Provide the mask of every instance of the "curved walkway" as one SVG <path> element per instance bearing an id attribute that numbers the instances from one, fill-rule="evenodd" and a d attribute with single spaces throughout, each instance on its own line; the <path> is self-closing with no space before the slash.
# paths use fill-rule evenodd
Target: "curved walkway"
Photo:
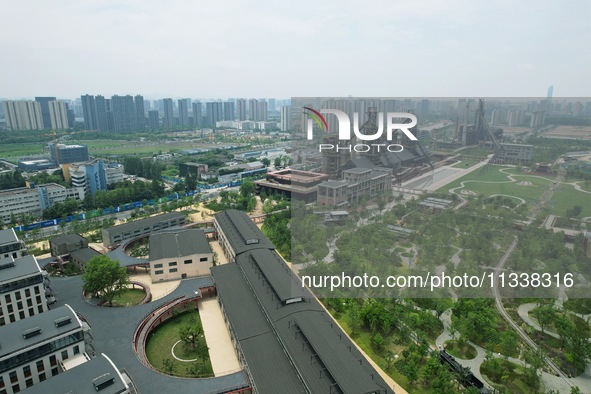
<path id="1" fill-rule="evenodd" d="M 532 310 L 539 306 L 535 303 L 528 303 L 524 304 L 521 304 L 518 308 L 517 312 L 519 316 L 525 323 L 529 325 L 536 330 L 544 333 L 559 340 L 560 336 L 556 333 L 546 330 L 542 330 L 541 326 L 530 317 L 529 314 Z"/>
<path id="2" fill-rule="evenodd" d="M 123 308 L 98 308 L 84 301 L 80 293 L 82 282 L 80 275 L 74 277 L 52 278 L 52 288 L 59 302 L 53 308 L 66 304 L 70 305 L 76 312 L 85 316 L 92 328 L 93 346 L 97 352 L 103 352 L 108 355 L 119 368 L 125 368 L 134 380 L 139 391 L 143 394 L 161 394 L 167 392 L 203 394 L 228 391 L 247 386 L 248 382 L 246 376 L 242 371 L 220 377 L 204 379 L 197 379 L 177 378 L 165 375 L 148 368 L 139 360 L 134 351 L 132 342 L 136 328 L 141 321 L 161 305 L 180 297 L 190 298 L 195 296 L 195 290 L 213 285 L 211 276 L 184 280 L 173 292 L 164 297 L 158 305 L 151 303 Z"/>

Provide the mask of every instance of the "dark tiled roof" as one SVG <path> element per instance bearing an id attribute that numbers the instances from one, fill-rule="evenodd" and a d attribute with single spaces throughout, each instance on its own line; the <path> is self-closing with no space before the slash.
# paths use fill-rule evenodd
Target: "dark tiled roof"
<path id="1" fill-rule="evenodd" d="M 0 260 L 0 282 L 6 282 L 18 279 L 18 278 L 30 276 L 34 274 L 41 274 L 41 270 L 37 262 L 35 257 L 31 255 L 27 255 L 16 259 L 9 258 Z"/>
<path id="2" fill-rule="evenodd" d="M 143 219 L 122 224 L 105 229 L 104 230 L 110 233 L 114 233 L 129 232 L 138 229 L 142 229 L 146 227 L 150 227 L 155 224 L 162 222 L 184 217 L 183 213 L 175 212 L 172 212 L 154 216 Z"/>
<path id="3" fill-rule="evenodd" d="M 5 230 L 0 230 L 0 245 L 6 244 L 10 244 L 19 242 L 18 238 L 15 233 L 13 229 L 7 229 Z"/>
<path id="4" fill-rule="evenodd" d="M 127 388 L 118 372 L 110 360 L 103 353 L 101 355 L 69 370 L 33 386 L 27 389 L 27 394 L 67 393 L 86 394 L 97 393 L 94 382 L 98 383 L 102 380 L 108 380 L 113 379 L 113 382 L 99 391 L 102 394 L 118 394 Z"/>
<path id="5" fill-rule="evenodd" d="M 102 254 L 91 248 L 83 248 L 70 252 L 70 255 L 77 260 L 85 264 L 92 258 L 98 256 L 102 255 Z"/>
<path id="6" fill-rule="evenodd" d="M 5 357 L 20 350 L 56 337 L 71 331 L 76 331 L 82 327 L 73 310 L 67 305 L 24 319 L 15 322 L 5 326 L 0 327 L 0 359 Z M 40 334 L 26 339 L 24 338 L 23 333 L 33 328 L 38 328 L 41 330 Z M 55 321 L 65 317 L 69 317 L 71 322 L 59 327 L 55 323 Z"/>
<path id="7" fill-rule="evenodd" d="M 222 229 L 236 255 L 248 250 L 259 249 L 274 249 L 274 246 L 261 231 L 244 212 L 236 210 L 228 210 L 223 212 L 219 213 L 214 216 L 215 220 Z"/>
<path id="8" fill-rule="evenodd" d="M 53 244 L 57 244 L 57 245 L 66 243 L 67 244 L 77 243 L 81 241 L 87 240 L 83 237 L 77 234 L 73 233 L 74 234 L 69 234 L 61 235 L 61 236 L 50 239 L 50 242 L 53 246 Z"/>
<path id="9" fill-rule="evenodd" d="M 150 256 L 150 260 L 157 260 L 165 258 L 171 258 L 182 257 L 197 254 L 213 253 L 203 230 L 197 229 L 180 229 L 173 231 L 164 231 L 150 236 L 149 244 Z"/>

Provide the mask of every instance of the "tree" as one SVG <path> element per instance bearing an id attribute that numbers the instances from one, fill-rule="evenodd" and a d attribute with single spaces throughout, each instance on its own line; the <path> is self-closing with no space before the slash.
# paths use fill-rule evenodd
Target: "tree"
<path id="1" fill-rule="evenodd" d="M 248 179 L 244 180 L 240 187 L 240 193 L 242 197 L 247 198 L 255 194 L 256 189 L 256 185 L 255 184 L 252 180 Z"/>
<path id="2" fill-rule="evenodd" d="M 533 310 L 532 312 L 534 316 L 537 320 L 543 334 L 545 329 L 551 322 L 555 320 L 556 312 L 552 305 L 546 304 L 548 305 L 543 305 Z"/>
<path id="3" fill-rule="evenodd" d="M 274 160 L 274 166 L 276 167 L 280 167 L 282 162 L 282 161 L 281 157 L 276 157 Z"/>
<path id="4" fill-rule="evenodd" d="M 112 300 L 124 290 L 129 283 L 129 275 L 125 267 L 120 266 L 119 261 L 110 259 L 107 255 L 102 255 L 91 258 L 87 265 L 86 270 L 82 277 L 84 282 L 83 286 L 83 290 L 92 294 L 97 297 L 101 296 L 103 300 L 112 305 Z"/>
<path id="5" fill-rule="evenodd" d="M 269 166 L 271 162 L 270 163 L 270 159 L 266 158 L 262 158 L 264 159 L 261 159 L 261 163 L 266 167 L 268 167 Z"/>
<path id="6" fill-rule="evenodd" d="M 207 359 L 208 353 L 208 349 L 206 345 L 204 340 L 200 340 L 203 333 L 202 323 L 197 319 L 192 319 L 186 324 L 180 328 L 179 332 L 179 336 L 181 340 L 187 344 L 191 345 L 191 348 L 195 350 L 197 354 L 197 356 L 203 360 Z"/>
<path id="7" fill-rule="evenodd" d="M 164 371 L 168 374 L 173 374 L 176 368 L 176 365 L 174 360 L 172 359 L 166 358 L 162 360 L 162 362 Z"/>

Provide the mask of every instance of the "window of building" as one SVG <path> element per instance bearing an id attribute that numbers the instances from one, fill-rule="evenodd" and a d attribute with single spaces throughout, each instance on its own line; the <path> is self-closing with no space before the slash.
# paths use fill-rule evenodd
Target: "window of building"
<path id="1" fill-rule="evenodd" d="M 171 266 L 176 266 L 177 264 L 177 262 L 175 261 L 173 262 L 169 262 L 168 264 L 169 268 Z"/>
<path id="2" fill-rule="evenodd" d="M 158 270 L 154 271 L 154 274 L 157 275 L 163 274 L 163 270 Z"/>
<path id="3" fill-rule="evenodd" d="M 80 353 L 79 345 L 75 345 L 77 346 L 74 346 L 73 350 L 73 354 L 75 355 Z"/>
<path id="4" fill-rule="evenodd" d="M 12 304 L 8 304 L 10 305 L 7 305 L 7 309 L 8 313 L 10 313 L 14 312 L 14 309 Z"/>
<path id="5" fill-rule="evenodd" d="M 33 316 L 34 314 L 34 308 L 29 308 L 28 310 L 29 316 Z"/>
<path id="6" fill-rule="evenodd" d="M 36 296 L 36 302 L 37 304 L 41 304 L 42 303 L 41 296 Z"/>
<path id="7" fill-rule="evenodd" d="M 19 318 L 22 319 L 20 320 L 25 319 L 25 313 L 24 311 L 20 311 L 19 314 Z"/>
<path id="8" fill-rule="evenodd" d="M 65 360 L 67 360 L 69 357 L 68 352 L 69 351 L 65 350 L 61 352 L 61 357 L 62 361 Z"/>
<path id="9" fill-rule="evenodd" d="M 0 376 L 0 388 L 4 388 L 5 387 L 4 380 L 3 376 Z"/>
<path id="10" fill-rule="evenodd" d="M 39 313 L 43 313 L 43 306 L 41 305 L 38 306 L 38 311 Z"/>
<path id="11" fill-rule="evenodd" d="M 33 305 L 32 299 L 28 298 L 30 299 L 27 299 L 27 305 L 28 307 L 32 307 Z"/>
<path id="12" fill-rule="evenodd" d="M 169 273 L 174 273 L 178 271 L 178 269 L 176 268 L 171 268 L 169 271 Z"/>
<path id="13" fill-rule="evenodd" d="M 200 262 L 207 262 L 209 260 L 208 257 L 202 257 L 201 259 L 200 257 Z"/>
<path id="14" fill-rule="evenodd" d="M 6 294 L 8 295 L 5 295 L 5 299 L 7 303 L 11 303 L 12 302 L 10 294 Z"/>
<path id="15" fill-rule="evenodd" d="M 6 324 L 5 322 L 5 318 L 4 317 L 0 317 L 0 326 L 2 326 Z"/>
<path id="16" fill-rule="evenodd" d="M 41 373 L 40 375 L 39 373 L 39 380 L 42 381 L 46 380 L 46 376 L 45 373 Z"/>
<path id="17" fill-rule="evenodd" d="M 51 372 L 52 372 L 52 376 L 56 376 L 59 372 L 57 367 L 55 368 L 53 368 Z"/>
<path id="18" fill-rule="evenodd" d="M 17 384 L 12 386 L 13 393 L 16 393 L 20 392 L 20 386 Z"/>
<path id="19" fill-rule="evenodd" d="M 31 375 L 31 369 L 29 365 L 25 365 L 27 366 L 23 367 L 23 372 L 25 377 L 30 377 Z"/>
<path id="20" fill-rule="evenodd" d="M 30 297 L 31 295 L 31 293 L 29 288 L 25 289 L 25 295 L 26 297 Z"/>
<path id="21" fill-rule="evenodd" d="M 30 378 L 26 380 L 26 387 L 31 387 L 33 384 L 33 379 Z"/>
<path id="22" fill-rule="evenodd" d="M 52 367 L 56 365 L 57 365 L 57 360 L 55 355 L 51 355 L 53 356 L 50 356 L 49 361 L 50 359 L 50 364 Z"/>
<path id="23" fill-rule="evenodd" d="M 41 294 L 40 293 L 40 285 L 39 287 L 38 285 L 34 287 L 34 293 L 37 295 Z"/>
<path id="24" fill-rule="evenodd" d="M 190 259 L 186 260 L 184 260 L 184 264 L 192 264 L 192 260 Z"/>
<path id="25" fill-rule="evenodd" d="M 37 372 L 41 372 L 44 371 L 44 364 L 43 360 L 40 360 L 36 362 Z"/>
<path id="26" fill-rule="evenodd" d="M 9 317 L 10 322 L 12 323 L 16 321 L 15 316 L 12 314 L 10 314 Z"/>
<path id="27" fill-rule="evenodd" d="M 163 266 L 163 264 L 156 264 L 155 263 L 154 268 L 162 268 Z"/>
<path id="28" fill-rule="evenodd" d="M 15 299 L 17 300 L 21 300 L 22 297 L 20 291 L 17 291 L 15 294 Z"/>
<path id="29" fill-rule="evenodd" d="M 17 309 L 19 310 L 23 309 L 23 305 L 22 301 L 18 301 L 17 304 Z M 19 294 L 18 292 L 17 294 Z"/>
<path id="30" fill-rule="evenodd" d="M 16 383 L 18 381 L 17 372 L 15 371 L 13 371 L 9 373 L 9 376 L 11 383 Z"/>

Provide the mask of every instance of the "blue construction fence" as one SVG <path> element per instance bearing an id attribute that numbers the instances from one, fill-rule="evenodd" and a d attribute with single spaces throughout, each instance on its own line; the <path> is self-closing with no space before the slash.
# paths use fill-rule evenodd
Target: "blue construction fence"
<path id="1" fill-rule="evenodd" d="M 30 231 L 36 229 L 46 228 L 58 225 L 63 221 L 67 223 L 76 220 L 83 220 L 126 211 L 132 210 L 136 208 L 141 208 L 145 205 L 140 201 L 135 201 L 137 202 L 128 203 L 115 207 L 89 211 L 73 215 L 68 216 L 65 218 L 56 218 L 34 223 L 27 225 L 14 227 L 14 231 Z M 211 189 L 227 187 L 235 187 L 241 185 L 242 180 L 238 180 L 232 182 L 220 183 L 213 185 L 201 185 L 194 191 L 190 191 L 183 193 L 176 193 L 157 199 L 152 199 L 148 200 L 148 206 L 150 206 L 179 199 L 183 197 L 191 197 L 201 192 L 202 189 Z"/>

